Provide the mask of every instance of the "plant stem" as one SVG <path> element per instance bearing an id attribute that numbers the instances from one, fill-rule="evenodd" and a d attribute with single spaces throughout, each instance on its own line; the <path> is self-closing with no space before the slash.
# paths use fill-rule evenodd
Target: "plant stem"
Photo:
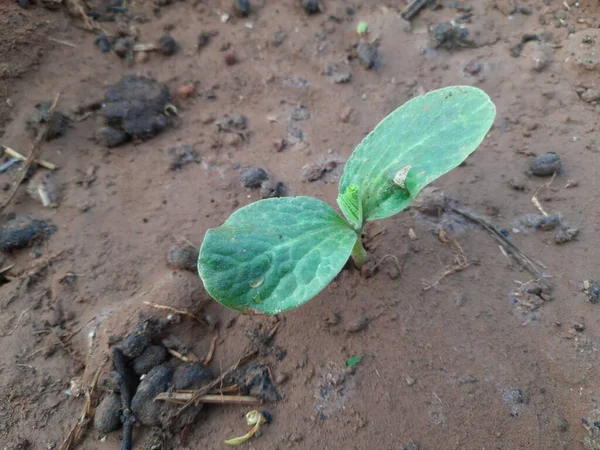
<path id="1" fill-rule="evenodd" d="M 353 261 L 356 267 L 359 269 L 369 260 L 369 256 L 364 248 L 359 234 L 358 238 L 353 248 L 351 255 Z"/>

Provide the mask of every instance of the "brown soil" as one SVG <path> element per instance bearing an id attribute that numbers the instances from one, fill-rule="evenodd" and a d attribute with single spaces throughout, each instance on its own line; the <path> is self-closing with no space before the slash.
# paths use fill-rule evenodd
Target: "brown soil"
<path id="1" fill-rule="evenodd" d="M 600 257 L 595 248 L 600 210 L 594 166 L 598 164 L 597 105 L 583 101 L 576 91 L 582 85 L 593 89 L 599 72 L 579 68 L 571 50 L 569 32 L 598 27 L 599 7 L 585 1 L 567 10 L 561 0 L 516 2 L 532 12 L 507 16 L 514 4 L 507 0 L 473 0 L 470 28 L 473 46 L 430 50 L 428 26 L 463 15 L 441 0 L 442 9 L 424 9 L 410 26 L 397 16 L 398 2 L 328 0 L 321 14 L 307 16 L 296 1 L 251 1 L 252 15 L 221 23 L 220 13 L 229 11 L 229 1 L 182 1 L 160 8 L 150 1 L 128 1 L 127 6 L 139 19 L 101 24 L 109 31 L 136 27 L 142 43 L 154 43 L 167 28 L 182 47 L 173 57 L 150 52 L 148 60 L 129 66 L 113 53 L 101 53 L 89 32 L 63 9 L 49 11 L 40 0 L 26 11 L 9 1 L 0 6 L 0 143 L 28 154 L 31 142 L 25 123 L 35 105 L 60 93 L 59 110 L 70 114 L 76 107 L 102 97 L 104 90 L 128 73 L 144 74 L 165 83 L 172 90 L 193 82 L 199 95 L 177 101 L 179 119 L 176 126 L 147 141 L 107 150 L 90 139 L 103 120 L 94 113 L 72 124 L 63 137 L 43 143 L 43 157 L 61 166 L 51 177 L 60 189 L 59 207 L 46 210 L 22 188 L 5 214 L 27 215 L 55 223 L 58 232 L 34 247 L 4 255 L 2 267 L 12 264 L 9 282 L 0 287 L 0 449 L 57 449 L 77 420 L 86 400 L 71 383 L 88 386 L 95 371 L 109 372 L 108 339 L 132 330 L 141 314 L 167 316 L 142 303 L 146 301 L 203 312 L 219 322 L 216 351 L 210 369 L 216 375 L 236 361 L 248 344 L 247 331 L 271 327 L 272 318 L 239 316 L 208 299 L 197 276 L 181 279 L 166 265 L 169 247 L 186 239 L 198 246 L 208 228 L 220 225 L 235 208 L 259 199 L 258 192 L 239 186 L 239 166 L 258 166 L 286 185 L 289 195 L 313 195 L 334 205 L 342 164 L 316 182 L 302 182 L 302 168 L 337 154 L 342 162 L 380 119 L 413 96 L 446 85 L 475 84 L 489 93 L 499 109 L 494 130 L 468 163 L 434 184 L 449 196 L 510 231 L 511 238 L 527 254 L 544 263 L 554 292 L 537 304 L 514 301 L 514 292 L 533 277 L 503 255 L 497 244 L 483 229 L 451 216 L 441 218 L 448 235 L 461 245 L 471 265 L 425 290 L 457 258 L 453 246 L 438 239 L 438 221 L 412 211 L 370 226 L 368 247 L 376 261 L 389 253 L 405 264 L 400 275 L 394 273 L 394 259 L 386 258 L 376 276 L 366 279 L 349 269 L 307 305 L 282 316 L 273 344 L 286 353 L 280 361 L 269 351 L 254 360 L 270 364 L 282 400 L 265 406 L 274 418 L 246 448 L 365 449 L 370 448 L 477 449 L 578 449 L 587 433 L 581 421 L 595 407 L 600 393 L 598 305 L 588 302 L 578 283 L 599 277 Z M 224 448 L 223 440 L 245 433 L 244 406 L 209 406 L 184 436 L 167 437 L 155 430 L 135 430 L 135 448 Z M 530 197 L 547 179 L 525 176 L 533 154 L 555 151 L 562 157 L 563 170 L 538 197 L 545 209 L 580 229 L 577 239 L 558 247 L 551 231 L 513 232 L 517 219 L 537 211 Z M 370 25 L 369 39 L 379 39 L 380 68 L 368 71 L 352 59 L 350 83 L 336 84 L 322 73 L 327 63 L 344 64 L 356 40 L 356 24 L 361 19 Z M 199 357 L 206 355 L 214 333 L 184 316 L 173 332 Z M 213 120 L 238 113 L 248 117 L 247 140 L 218 130 Z M 169 171 L 169 149 L 191 145 L 203 160 Z M 80 449 L 120 449 L 120 432 L 110 433 L 105 441 L 90 427 Z M 305 138 L 278 152 L 273 140 L 287 139 L 290 125 L 301 129 Z M 520 57 L 511 57 L 511 49 L 527 33 L 539 34 L 541 41 L 525 43 Z M 304 105 L 311 118 L 299 121 L 289 118 L 297 105 Z M 342 369 L 347 357 L 363 356 L 351 374 Z M 210 43 L 196 51 L 200 31 L 214 33 Z M 0 173 L 0 186 L 10 186 L 15 172 Z M 513 177 L 523 179 L 524 190 L 514 190 L 508 183 Z M 578 187 L 566 188 L 567 180 L 577 180 Z M 407 237 L 411 227 L 418 239 Z"/>

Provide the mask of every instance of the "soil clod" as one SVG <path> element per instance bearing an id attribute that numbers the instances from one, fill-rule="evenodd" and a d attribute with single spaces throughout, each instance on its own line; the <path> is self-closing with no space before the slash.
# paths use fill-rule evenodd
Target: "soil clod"
<path id="1" fill-rule="evenodd" d="M 556 234 L 554 238 L 555 243 L 560 245 L 571 241 L 576 238 L 579 233 L 579 229 L 572 227 L 562 227 Z"/>
<path id="2" fill-rule="evenodd" d="M 272 402 L 277 402 L 280 398 L 274 386 L 270 377 L 270 372 L 267 366 L 262 364 L 250 364 L 243 372 L 235 374 L 233 377 L 244 395 L 249 395 Z"/>
<path id="3" fill-rule="evenodd" d="M 302 7 L 307 14 L 316 14 L 320 12 L 321 12 L 321 5 L 319 0 L 301 0 L 300 3 Z"/>
<path id="4" fill-rule="evenodd" d="M 176 390 L 186 390 L 199 389 L 213 380 L 214 378 L 208 369 L 200 364 L 196 363 L 185 363 L 176 367 L 173 373 L 172 382 L 173 388 Z"/>
<path id="5" fill-rule="evenodd" d="M 34 137 L 40 132 L 40 124 L 47 124 L 46 140 L 49 141 L 63 135 L 70 124 L 68 117 L 61 112 L 57 110 L 50 114 L 50 109 L 52 105 L 52 101 L 40 102 L 35 107 L 35 111 L 29 119 L 28 119 L 26 124 L 31 136 Z"/>
<path id="6" fill-rule="evenodd" d="M 168 255 L 168 265 L 174 268 L 185 270 L 195 271 L 198 259 L 199 253 L 198 249 L 190 245 L 183 246 L 175 246 L 170 249 Z"/>
<path id="7" fill-rule="evenodd" d="M 150 345 L 138 356 L 132 360 L 132 365 L 134 372 L 138 375 L 142 375 L 146 374 L 155 367 L 166 361 L 167 357 L 167 352 L 165 348 L 159 345 Z"/>
<path id="8" fill-rule="evenodd" d="M 112 393 L 104 397 L 96 409 L 94 419 L 94 428 L 102 433 L 108 433 L 116 430 L 120 428 L 122 424 L 121 422 L 122 404 L 120 396 L 116 394 Z"/>
<path id="9" fill-rule="evenodd" d="M 19 249 L 24 248 L 30 245 L 35 241 L 42 239 L 52 234 L 56 231 L 56 227 L 48 222 L 41 220 L 18 216 L 6 222 L 0 230 L 0 251 L 10 252 Z"/>
<path id="10" fill-rule="evenodd" d="M 168 126 L 169 122 L 165 113 L 165 109 L 169 103 L 170 99 L 169 90 L 165 85 L 150 78 L 134 75 L 127 75 L 105 92 L 104 102 L 99 113 L 105 118 L 107 125 L 123 131 L 131 138 L 145 140 L 152 138 L 162 131 Z"/>
<path id="11" fill-rule="evenodd" d="M 260 188 L 263 181 L 267 180 L 268 176 L 267 172 L 263 169 L 259 167 L 248 167 L 241 170 L 240 177 L 240 182 L 244 188 Z"/>
<path id="12" fill-rule="evenodd" d="M 159 50 L 162 54 L 166 56 L 170 56 L 174 54 L 179 50 L 179 46 L 176 40 L 168 33 L 165 33 L 160 36 L 159 41 Z"/>
<path id="13" fill-rule="evenodd" d="M 268 179 L 261 182 L 260 193 L 262 199 L 269 198 L 273 198 L 285 196 L 285 187 L 283 183 L 270 179 Z"/>
<path id="14" fill-rule="evenodd" d="M 155 397 L 166 390 L 173 372 L 171 368 L 165 365 L 161 365 L 152 369 L 141 382 L 132 400 L 131 408 L 140 422 L 147 427 L 157 426 L 161 424 L 161 412 L 164 406 L 159 402 L 154 401 Z"/>
<path id="15" fill-rule="evenodd" d="M 530 165 L 530 169 L 531 173 L 537 176 L 551 176 L 555 173 L 559 172 L 562 166 L 561 161 L 559 155 L 553 152 L 549 152 L 535 158 Z"/>

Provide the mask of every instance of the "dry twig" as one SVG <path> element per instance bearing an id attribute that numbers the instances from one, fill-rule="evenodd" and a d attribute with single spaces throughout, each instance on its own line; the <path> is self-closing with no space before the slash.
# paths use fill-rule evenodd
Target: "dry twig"
<path id="1" fill-rule="evenodd" d="M 544 189 L 550 188 L 551 185 L 556 175 L 556 171 L 547 183 L 542 184 L 535 192 L 532 197 L 532 202 L 541 213 L 546 217 L 548 216 L 547 212 L 544 210 L 537 196 L 540 191 Z"/>
<path id="2" fill-rule="evenodd" d="M 223 381 L 240 366 L 258 353 L 258 348 L 254 347 L 245 352 L 237 361 L 236 363 L 231 366 L 217 378 L 207 385 L 193 392 L 191 396 L 182 407 L 179 411 L 179 414 L 191 406 L 198 404 L 198 399 L 205 395 L 218 386 L 222 387 Z M 270 331 L 267 337 L 267 341 L 273 337 L 279 327 L 279 323 L 276 323 Z"/>
<path id="3" fill-rule="evenodd" d="M 216 346 L 217 338 L 218 340 L 218 335 L 215 335 L 212 340 L 207 355 L 204 359 L 202 363 L 206 367 L 211 361 L 213 357 Z"/>
<path id="4" fill-rule="evenodd" d="M 262 400 L 256 397 L 239 395 L 223 395 L 208 394 L 198 397 L 194 401 L 198 404 L 240 404 L 249 405 L 262 403 Z M 166 401 L 185 405 L 187 402 L 191 400 L 194 395 L 194 391 L 185 392 L 179 391 L 171 393 L 160 393 L 154 400 Z"/>
<path id="5" fill-rule="evenodd" d="M 5 154 L 13 158 L 16 158 L 23 161 L 27 159 L 24 155 L 9 147 L 0 144 L 0 150 L 3 150 Z M 34 159 L 34 163 L 49 170 L 55 170 L 59 167 L 50 162 L 46 161 L 42 159 Z"/>
<path id="6" fill-rule="evenodd" d="M 170 306 L 157 304 L 146 301 L 142 302 L 148 306 L 161 310 L 169 311 L 177 314 L 184 315 L 188 316 L 192 318 L 202 325 L 209 326 L 205 321 L 194 314 L 190 312 L 176 309 Z"/>
<path id="7" fill-rule="evenodd" d="M 478 224 L 487 230 L 509 254 L 511 254 L 519 263 L 523 267 L 527 270 L 537 279 L 547 276 L 545 272 L 537 267 L 546 268 L 546 266 L 538 261 L 532 259 L 526 255 L 515 245 L 508 239 L 491 223 L 485 219 L 469 212 L 452 206 L 452 210 L 473 222 Z"/>
<path id="8" fill-rule="evenodd" d="M 42 123 L 39 131 L 32 145 L 30 153 L 26 159 L 23 166 L 18 174 L 16 179 L 8 195 L 0 205 L 0 213 L 10 204 L 20 185 L 23 181 L 29 169 L 38 155 L 41 151 L 41 143 L 46 137 L 51 119 L 46 123 Z M 56 108 L 60 96 L 60 92 L 56 96 L 49 110 L 49 117 L 51 118 Z"/>

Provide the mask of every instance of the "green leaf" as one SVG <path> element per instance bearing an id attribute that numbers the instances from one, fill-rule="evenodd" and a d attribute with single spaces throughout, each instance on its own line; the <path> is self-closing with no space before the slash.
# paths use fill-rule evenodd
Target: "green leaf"
<path id="1" fill-rule="evenodd" d="M 352 367 L 357 364 L 362 360 L 362 357 L 360 356 L 355 356 L 348 358 L 346 361 L 346 366 L 348 367 Z"/>
<path id="2" fill-rule="evenodd" d="M 355 230 L 360 232 L 363 224 L 363 220 L 362 203 L 359 194 L 358 187 L 354 185 L 350 185 L 347 189 L 345 193 L 340 193 L 337 199 L 338 206 L 350 224 Z"/>
<path id="3" fill-rule="evenodd" d="M 408 207 L 423 188 L 464 161 L 480 144 L 492 125 L 495 117 L 495 106 L 487 95 L 481 89 L 465 86 L 455 86 L 432 91 L 409 101 L 383 119 L 376 127 L 357 147 L 347 162 L 339 186 L 339 193 L 345 193 L 350 186 L 358 186 L 364 217 L 369 221 L 389 217 Z"/>
<path id="4" fill-rule="evenodd" d="M 293 197 L 262 200 L 243 207 L 230 216 L 221 227 L 208 230 L 201 247 L 198 263 L 198 271 L 208 293 L 223 305 L 236 310 L 275 314 L 300 306 L 321 291 L 339 272 L 347 261 L 358 235 L 327 203 L 311 197 Z"/>

